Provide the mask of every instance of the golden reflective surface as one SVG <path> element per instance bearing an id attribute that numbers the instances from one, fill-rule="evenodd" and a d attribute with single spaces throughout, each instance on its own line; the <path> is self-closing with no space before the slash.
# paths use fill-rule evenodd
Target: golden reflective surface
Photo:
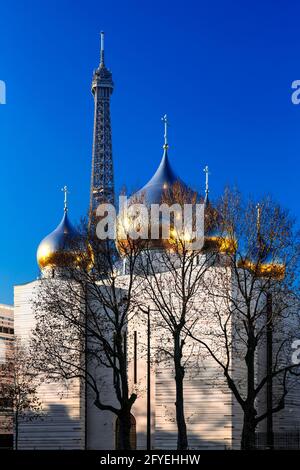
<path id="1" fill-rule="evenodd" d="M 182 237 L 184 238 L 176 237 L 175 232 L 171 230 L 170 238 L 166 239 L 158 239 L 144 240 L 140 239 L 136 240 L 120 238 L 116 242 L 117 248 L 121 256 L 127 255 L 135 249 L 159 249 L 172 250 L 175 248 L 180 250 L 180 246 L 188 246 L 187 244 L 193 241 L 187 236 Z M 237 248 L 237 241 L 231 238 L 216 237 L 205 237 L 203 247 L 200 251 L 204 253 L 211 252 L 226 254 L 232 254 L 236 252 Z"/>
<path id="2" fill-rule="evenodd" d="M 276 262 L 258 264 L 258 265 L 248 260 L 240 260 L 237 266 L 242 268 L 247 269 L 251 272 L 255 273 L 257 277 L 262 277 L 271 278 L 279 280 L 283 279 L 285 275 L 285 265 L 280 263 L 274 263 Z"/>
<path id="3" fill-rule="evenodd" d="M 237 243 L 235 239 L 227 237 L 216 236 L 212 236 L 210 237 L 205 237 L 203 251 L 212 252 L 217 252 L 226 254 L 232 254 L 236 252 L 237 248 Z"/>
<path id="4" fill-rule="evenodd" d="M 71 267 L 86 269 L 90 269 L 94 260 L 93 253 L 90 245 L 82 243 L 77 232 L 68 220 L 67 212 L 65 212 L 61 222 L 55 230 L 42 240 L 37 251 L 37 261 L 40 268 Z"/>

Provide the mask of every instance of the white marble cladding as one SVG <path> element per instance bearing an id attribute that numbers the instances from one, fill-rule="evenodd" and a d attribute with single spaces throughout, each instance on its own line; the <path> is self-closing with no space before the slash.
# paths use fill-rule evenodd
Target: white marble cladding
<path id="1" fill-rule="evenodd" d="M 73 379 L 65 385 L 61 383 L 45 383 L 38 388 L 38 396 L 42 404 L 42 409 L 43 413 L 42 418 L 35 419 L 31 421 L 24 420 L 20 423 L 18 449 L 85 449 L 85 388 L 79 379 Z M 36 288 L 41 286 L 42 281 L 37 281 L 15 287 L 15 331 L 16 335 L 26 342 L 30 336 L 30 332 L 35 324 L 32 302 Z"/>
<path id="2" fill-rule="evenodd" d="M 190 449 L 239 449 L 240 445 L 243 419 L 243 412 L 227 386 L 222 371 L 208 355 L 201 355 L 191 340 L 187 337 L 184 358 L 187 362 L 187 371 L 184 381 L 184 399 L 187 429 Z M 151 445 L 153 449 L 176 449 L 177 433 L 175 418 L 175 387 L 173 363 L 156 357 L 160 344 L 171 347 L 170 334 L 161 322 L 152 302 L 147 296 L 145 285 L 146 280 L 142 279 L 135 295 L 137 306 L 141 295 L 144 307 L 149 305 L 151 312 L 151 436 Z M 33 422 L 22 425 L 20 439 L 20 448 L 84 448 L 84 408 L 85 396 L 84 389 L 76 380 L 62 399 L 58 398 L 56 385 L 40 388 L 40 394 L 49 411 L 49 420 L 37 423 Z M 138 309 L 128 324 L 127 336 L 130 391 L 135 391 L 138 397 L 132 409 L 132 413 L 136 419 L 137 449 L 145 449 L 147 436 L 147 315 Z M 115 415 L 109 412 L 103 412 L 96 408 L 93 395 L 88 393 L 86 398 L 86 448 L 91 449 L 115 449 Z M 17 334 L 27 338 L 34 323 L 30 302 L 37 281 L 23 286 L 17 286 L 15 290 L 15 321 Z M 274 433 L 295 431 L 300 421 L 299 386 L 295 388 L 286 400 L 286 408 L 274 416 Z M 220 299 L 218 306 L 205 297 L 204 291 L 199 288 L 193 307 L 197 318 L 197 329 L 202 333 L 215 328 L 211 313 L 213 308 L 218 308 L 221 313 L 226 310 Z M 103 383 L 104 400 L 115 406 L 112 370 L 100 368 L 96 372 Z M 243 353 L 238 354 L 233 346 L 231 358 L 231 370 L 234 378 L 242 388 L 245 384 Z M 224 266 L 209 268 L 206 274 L 218 290 L 218 277 L 227 277 L 227 284 L 235 296 L 230 269 Z M 261 369 L 258 375 L 265 374 L 264 346 L 257 354 L 258 365 Z M 129 275 L 117 276 L 116 282 L 125 293 Z M 234 332 L 237 325 L 234 316 L 227 327 L 234 340 Z M 134 340 L 135 336 L 137 341 L 136 378 L 134 371 Z M 265 409 L 265 400 L 263 394 L 259 403 L 259 411 Z M 163 279 L 168 282 L 169 272 L 160 272 Z M 265 422 L 257 429 L 264 432 Z M 221 342 L 218 354 L 222 354 Z M 99 316 L 102 308 L 99 303 Z"/>

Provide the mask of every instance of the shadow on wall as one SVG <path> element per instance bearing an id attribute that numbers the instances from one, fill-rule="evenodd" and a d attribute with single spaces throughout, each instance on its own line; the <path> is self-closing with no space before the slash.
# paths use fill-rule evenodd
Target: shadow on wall
<path id="1" fill-rule="evenodd" d="M 84 449 L 85 445 L 85 427 L 84 416 L 73 419 L 70 415 L 65 405 L 56 403 L 49 404 L 46 412 L 42 412 L 40 416 L 36 418 L 32 413 L 28 413 L 25 419 L 20 420 L 19 428 L 18 449 L 80 449 Z"/>
<path id="2" fill-rule="evenodd" d="M 29 413 L 26 419 L 21 421 L 19 427 L 19 432 L 18 449 L 55 449 L 59 450 L 66 449 L 85 449 L 85 431 L 84 420 L 74 419 L 70 417 L 67 409 L 63 404 L 50 404 L 47 413 L 43 413 L 41 417 L 37 418 Z M 199 436 L 189 432 L 189 449 L 194 450 L 201 450 L 208 449 L 223 450 L 229 447 L 226 442 L 202 440 Z M 172 450 L 176 449 L 177 437 L 177 432 L 169 432 L 157 430 L 153 449 Z M 137 450 L 146 450 L 146 435 L 140 432 L 137 437 Z M 220 418 L 215 427 L 224 426 L 225 420 Z M 99 446 L 101 449 L 101 441 Z"/>
<path id="3" fill-rule="evenodd" d="M 189 434 L 188 439 L 189 445 L 188 450 L 228 450 L 230 447 L 224 439 L 224 443 L 216 440 L 210 440 L 210 441 L 202 439 L 198 436 Z M 154 450 L 176 450 L 177 446 L 176 444 L 177 438 L 176 433 L 161 431 L 158 436 L 155 440 L 154 446 L 150 447 Z M 146 442 L 146 435 L 142 434 L 138 434 L 138 441 L 143 439 L 143 442 Z M 137 450 L 146 450 L 144 446 L 138 445 Z"/>
<path id="4" fill-rule="evenodd" d="M 195 426 L 199 425 L 199 421 L 197 418 L 197 424 L 192 422 L 193 416 L 187 417 L 187 436 L 188 438 L 189 450 L 223 450 L 231 448 L 231 440 L 227 438 L 222 439 L 215 436 L 220 433 L 220 429 L 228 429 L 228 418 L 223 416 L 215 417 L 214 418 L 209 427 L 207 424 L 205 433 L 206 437 L 201 437 L 201 431 L 196 431 Z M 156 429 L 155 435 L 153 439 L 153 448 L 164 450 L 176 450 L 177 446 L 177 432 L 176 423 L 173 423 L 173 427 L 172 431 L 168 431 L 160 429 Z M 146 443 L 146 436 L 139 434 L 138 439 L 138 449 L 140 449 L 139 443 Z M 205 423 L 209 423 L 208 417 L 203 417 Z M 199 416 L 201 420 L 201 416 Z"/>
<path id="5" fill-rule="evenodd" d="M 231 440 L 229 437 L 225 438 L 217 437 L 220 433 L 220 429 L 228 429 L 228 418 L 225 416 L 220 416 L 214 419 L 210 426 L 206 425 L 205 438 L 203 433 L 203 438 L 195 428 L 195 423 L 187 422 L 188 432 L 189 450 L 222 450 L 231 448 Z M 151 435 L 151 448 L 159 450 L 177 450 L 177 429 L 175 421 L 169 424 L 169 429 L 159 429 L 158 425 L 156 428 L 155 436 Z M 89 446 L 90 449 L 97 449 L 114 450 L 117 440 L 115 434 L 117 427 L 112 425 L 116 417 L 109 412 L 105 412 L 107 415 L 105 422 L 105 427 L 110 423 L 113 428 L 113 433 L 111 439 L 107 439 L 107 432 L 109 431 L 107 428 L 102 441 L 97 441 L 97 446 Z M 147 436 L 145 432 L 140 430 L 135 437 L 131 436 L 131 441 L 137 444 L 136 450 L 147 450 Z M 100 429 L 99 427 L 97 435 L 101 435 Z M 140 417 L 136 417 L 137 423 Z M 106 428 L 103 427 L 101 431 L 102 431 Z M 142 416 L 142 420 L 146 417 Z"/>

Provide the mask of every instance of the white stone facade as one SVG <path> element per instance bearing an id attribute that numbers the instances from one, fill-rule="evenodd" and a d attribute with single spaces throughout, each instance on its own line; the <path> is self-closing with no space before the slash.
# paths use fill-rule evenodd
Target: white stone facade
<path id="1" fill-rule="evenodd" d="M 239 449 L 240 445 L 243 417 L 241 409 L 229 389 L 221 369 L 212 358 L 199 352 L 192 339 L 187 338 L 185 347 L 187 364 L 184 385 L 184 403 L 189 445 L 189 449 Z M 115 449 L 116 416 L 110 412 L 96 409 L 93 393 L 86 392 L 80 381 L 75 380 L 69 388 L 68 392 L 61 400 L 58 396 L 60 384 L 44 384 L 39 391 L 40 396 L 49 413 L 49 419 L 42 422 L 28 422 L 21 427 L 19 448 L 42 448 Z M 151 449 L 176 449 L 177 435 L 175 416 L 175 385 L 173 365 L 171 361 L 157 360 L 157 352 L 162 341 L 165 348 L 172 347 L 170 335 L 167 330 L 163 330 L 153 304 L 147 297 L 141 283 L 140 291 L 145 297 L 142 302 L 150 307 L 151 341 L 151 373 L 150 378 L 151 394 Z M 145 449 L 147 439 L 147 314 L 138 312 L 128 324 L 127 338 L 128 350 L 128 371 L 131 391 L 135 391 L 138 397 L 132 409 L 132 413 L 136 421 L 137 449 Z M 37 281 L 15 288 L 15 322 L 16 334 L 27 339 L 34 324 L 34 320 L 31 305 L 35 287 L 43 281 Z M 274 416 L 274 433 L 296 432 L 300 419 L 299 384 L 286 400 L 286 408 Z M 194 315 L 199 312 L 195 331 L 202 333 L 219 326 L 207 322 L 211 309 L 215 308 L 199 288 L 194 305 Z M 114 405 L 113 371 L 98 368 L 97 373 L 104 383 L 104 400 Z M 218 276 L 226 277 L 230 286 L 232 274 L 229 269 L 223 266 L 215 267 L 211 266 L 205 275 L 218 285 Z M 236 380 L 243 377 L 243 362 L 232 349 L 231 354 L 231 368 L 233 376 Z M 265 370 L 264 351 L 258 351 L 258 365 Z M 129 275 L 119 276 L 120 285 L 125 286 Z M 226 310 L 221 300 L 217 308 L 226 315 Z M 232 323 L 236 320 L 231 318 L 227 330 L 232 332 Z M 261 398 L 259 406 L 260 410 L 264 410 L 265 402 Z M 259 427 L 259 431 L 265 431 L 265 421 Z M 206 309 L 206 315 L 202 315 L 204 304 Z M 161 275 L 168 278 L 169 273 L 165 272 Z M 222 345 L 218 354 L 222 355 Z"/>

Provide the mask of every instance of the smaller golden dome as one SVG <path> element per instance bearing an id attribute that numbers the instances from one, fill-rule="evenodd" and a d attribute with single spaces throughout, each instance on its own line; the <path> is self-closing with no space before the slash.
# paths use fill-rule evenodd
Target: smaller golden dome
<path id="1" fill-rule="evenodd" d="M 238 267 L 246 269 L 260 278 L 268 278 L 276 280 L 280 280 L 284 279 L 285 275 L 285 264 L 273 261 L 261 263 L 255 263 L 247 259 L 239 260 Z"/>
<path id="2" fill-rule="evenodd" d="M 37 260 L 38 264 L 41 269 L 48 268 L 77 266 L 80 262 L 81 256 L 80 250 L 78 249 L 79 235 L 68 219 L 67 210 L 65 210 L 64 215 L 60 223 L 55 230 L 43 239 L 40 244 L 37 251 Z"/>
<path id="3" fill-rule="evenodd" d="M 276 280 L 283 280 L 285 276 L 286 268 L 285 264 L 275 256 L 274 250 L 272 247 L 272 243 L 266 241 L 261 233 L 261 224 L 262 208 L 259 202 L 256 207 L 257 211 L 257 219 L 256 223 L 257 229 L 255 244 L 249 257 L 239 260 L 238 267 L 249 270 L 252 273 L 258 277 L 263 278 L 268 278 Z"/>

